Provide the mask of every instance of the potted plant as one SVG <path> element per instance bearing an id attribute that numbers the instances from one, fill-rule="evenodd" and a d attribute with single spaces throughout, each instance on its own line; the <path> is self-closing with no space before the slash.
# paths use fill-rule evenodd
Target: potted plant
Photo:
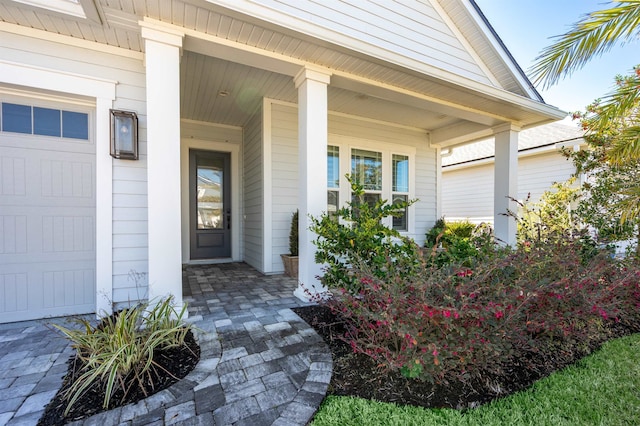
<path id="1" fill-rule="evenodd" d="M 292 214 L 289 238 L 289 254 L 280 254 L 284 265 L 285 275 L 289 276 L 293 278 L 298 278 L 298 209 Z"/>

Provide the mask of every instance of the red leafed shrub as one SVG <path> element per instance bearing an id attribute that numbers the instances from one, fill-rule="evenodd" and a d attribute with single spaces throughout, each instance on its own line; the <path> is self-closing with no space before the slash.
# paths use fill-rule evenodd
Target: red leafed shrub
<path id="1" fill-rule="evenodd" d="M 486 373 L 501 374 L 516 358 L 522 366 L 527 353 L 554 352 L 561 356 L 583 351 L 594 343 L 602 342 L 613 324 L 619 323 L 636 328 L 640 323 L 640 270 L 636 267 L 624 267 L 605 252 L 586 261 L 581 255 L 582 247 L 575 242 L 516 251 L 470 268 L 422 268 L 419 273 L 408 276 L 395 270 L 393 260 L 388 259 L 381 277 L 380 269 L 374 273 L 365 267 L 353 271 L 362 286 L 358 294 L 337 290 L 326 303 L 345 320 L 348 331 L 344 338 L 356 352 L 367 354 L 391 369 L 400 369 L 405 376 L 437 382 L 466 379 Z"/>

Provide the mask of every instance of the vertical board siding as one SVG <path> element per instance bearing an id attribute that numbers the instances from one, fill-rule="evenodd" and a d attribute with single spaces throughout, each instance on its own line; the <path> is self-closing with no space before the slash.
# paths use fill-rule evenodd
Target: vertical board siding
<path id="1" fill-rule="evenodd" d="M 263 158 L 262 151 L 264 142 L 262 138 L 262 112 L 261 110 L 249 120 L 244 129 L 243 154 L 243 193 L 244 231 L 242 236 L 243 254 L 245 262 L 259 270 L 264 272 L 263 257 L 263 223 L 264 207 L 263 196 L 264 192 L 263 171 Z"/>
<path id="2" fill-rule="evenodd" d="M 139 295 L 146 297 L 146 280 L 140 279 L 137 283 L 128 278 L 130 271 L 147 274 L 147 217 L 146 138 L 145 71 L 142 61 L 133 58 L 95 51 L 49 41 L 3 32 L 0 41 L 0 57 L 4 60 L 59 71 L 114 81 L 118 82 L 116 89 L 116 99 L 113 103 L 113 108 L 134 111 L 139 115 L 140 161 L 113 160 L 113 293 L 110 299 L 116 304 L 134 302 L 140 299 Z M 97 147 L 98 155 L 104 155 L 108 147 Z"/>
<path id="3" fill-rule="evenodd" d="M 443 188 L 442 192 L 443 216 L 451 218 L 468 218 L 473 222 L 489 220 L 493 222 L 494 165 L 492 163 L 447 171 L 446 167 L 443 172 Z M 549 189 L 554 182 L 563 182 L 570 178 L 575 170 L 571 162 L 566 160 L 559 152 L 547 153 L 519 158 L 518 165 L 518 194 L 514 194 L 521 202 L 527 198 L 527 194 L 531 194 L 530 202 L 537 202 L 542 194 Z"/>
<path id="4" fill-rule="evenodd" d="M 365 145 L 367 141 L 387 145 L 391 151 L 394 146 L 414 147 L 416 151 L 415 160 L 415 196 L 419 201 L 414 205 L 415 225 L 415 232 L 407 236 L 415 239 L 418 244 L 423 244 L 426 230 L 436 221 L 436 151 L 428 147 L 426 134 L 421 131 L 391 126 L 387 124 L 361 120 L 343 115 L 330 114 L 328 123 L 330 144 L 342 136 L 355 140 L 361 139 Z M 283 272 L 283 267 L 279 255 L 288 252 L 288 239 L 291 215 L 298 205 L 298 157 L 297 108 L 274 104 L 272 112 L 272 146 L 273 158 L 272 162 L 273 208 L 272 226 L 273 226 L 272 252 L 273 272 Z M 327 166 L 324 160 L 321 165 Z"/>

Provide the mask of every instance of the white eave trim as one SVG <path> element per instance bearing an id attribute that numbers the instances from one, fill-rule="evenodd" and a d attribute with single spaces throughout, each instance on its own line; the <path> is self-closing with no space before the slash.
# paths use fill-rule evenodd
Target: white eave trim
<path id="1" fill-rule="evenodd" d="M 523 97 L 499 88 L 490 86 L 436 67 L 421 62 L 382 48 L 347 35 L 337 33 L 333 31 L 296 16 L 286 15 L 250 1 L 243 0 L 205 0 L 208 2 L 248 16 L 256 18 L 300 33 L 318 39 L 352 50 L 426 76 L 434 78 L 453 85 L 466 88 L 481 95 L 487 96 L 520 106 L 528 110 L 539 113 L 558 120 L 564 118 L 567 113 L 540 101 Z M 528 89 L 528 86 L 511 61 L 507 60 L 511 70 Z M 527 93 L 531 93 L 533 98 L 539 98 L 530 89 Z M 492 37 L 487 36 L 488 40 L 497 41 Z M 464 0 L 465 7 L 470 7 L 466 0 Z M 482 21 L 475 13 L 476 20 Z"/>

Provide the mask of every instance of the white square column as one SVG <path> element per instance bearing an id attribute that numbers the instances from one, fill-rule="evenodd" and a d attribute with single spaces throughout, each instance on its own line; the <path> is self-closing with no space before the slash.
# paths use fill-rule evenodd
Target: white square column
<path id="1" fill-rule="evenodd" d="M 494 221 L 495 235 L 502 243 L 514 247 L 516 246 L 516 240 L 517 224 L 513 217 L 505 215 L 508 210 L 514 213 L 518 212 L 518 205 L 509 198 L 517 198 L 518 192 L 518 137 L 520 128 L 509 125 L 504 128 L 497 129 L 495 135 L 495 157 L 494 180 Z"/>
<path id="2" fill-rule="evenodd" d="M 307 301 L 312 296 L 325 290 L 317 278 L 322 273 L 321 265 L 315 263 L 316 248 L 313 242 L 317 235 L 309 230 L 310 222 L 309 215 L 317 217 L 327 210 L 327 159 L 328 125 L 327 88 L 330 81 L 330 73 L 304 67 L 293 80 L 298 91 L 299 173 L 299 257 L 298 286 L 294 293 L 299 299 Z"/>
<path id="3" fill-rule="evenodd" d="M 176 306 L 182 306 L 181 220 L 180 129 L 180 62 L 183 34 L 154 28 L 151 24 L 141 22 L 143 37 L 145 41 L 147 129 L 148 228 L 148 278 L 149 300 L 156 303 L 159 298 L 174 295 Z"/>

